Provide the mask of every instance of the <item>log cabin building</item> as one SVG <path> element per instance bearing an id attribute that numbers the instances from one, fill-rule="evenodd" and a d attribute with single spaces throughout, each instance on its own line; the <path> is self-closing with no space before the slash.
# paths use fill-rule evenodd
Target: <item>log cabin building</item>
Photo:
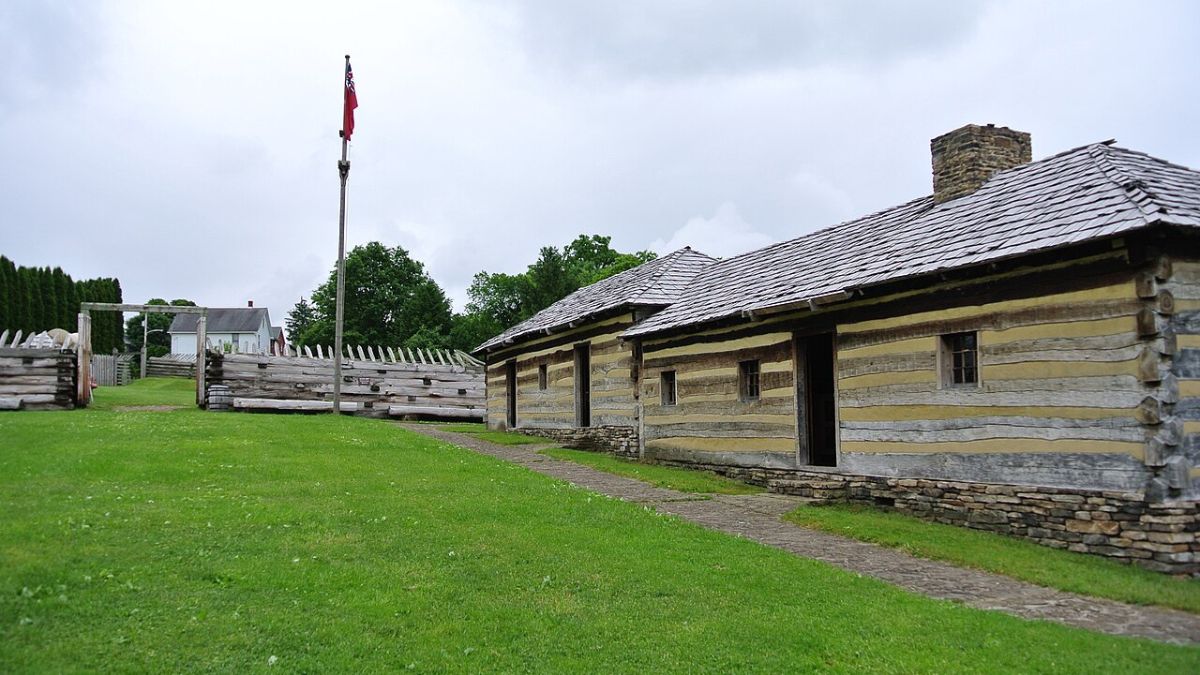
<path id="1" fill-rule="evenodd" d="M 908 203 L 719 262 L 685 250 L 586 288 L 481 346 L 488 366 L 489 424 L 603 447 L 655 461 L 708 468 L 765 484 L 775 490 L 820 498 L 867 501 L 943 521 L 1024 536 L 1047 545 L 1104 555 L 1175 573 L 1200 573 L 1197 507 L 1200 488 L 1200 173 L 1105 141 L 1033 161 L 1029 134 L 1002 127 L 969 125 L 932 140 L 933 194 Z M 677 285 L 639 306 L 628 293 L 686 252 L 689 261 L 672 279 Z"/>
<path id="2" fill-rule="evenodd" d="M 538 435 L 553 437 L 575 446 L 608 449 L 629 456 L 638 456 L 638 356 L 631 342 L 621 340 L 621 334 L 646 317 L 678 300 L 686 285 L 715 259 L 687 247 L 580 289 L 487 342 L 476 350 L 487 357 L 487 421 L 490 428 L 536 431 Z"/>

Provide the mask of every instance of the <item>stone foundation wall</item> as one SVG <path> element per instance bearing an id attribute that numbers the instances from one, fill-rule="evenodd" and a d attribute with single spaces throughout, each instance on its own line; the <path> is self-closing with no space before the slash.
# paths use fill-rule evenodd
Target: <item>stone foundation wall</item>
<path id="1" fill-rule="evenodd" d="M 1184 575 L 1200 575 L 1200 503 L 1193 501 L 1148 503 L 1142 493 L 882 477 L 796 470 L 688 464 L 679 464 L 691 468 L 704 469 L 768 487 L 771 491 L 813 498 L 821 501 L 866 503 L 934 521 L 1026 538 L 1046 546 L 1108 557 L 1161 572 Z"/>
<path id="2" fill-rule="evenodd" d="M 526 435 L 550 438 L 563 445 L 564 447 L 607 451 L 626 458 L 638 458 L 638 436 L 635 428 L 623 426 L 595 426 L 560 429 L 519 428 L 512 430 Z"/>

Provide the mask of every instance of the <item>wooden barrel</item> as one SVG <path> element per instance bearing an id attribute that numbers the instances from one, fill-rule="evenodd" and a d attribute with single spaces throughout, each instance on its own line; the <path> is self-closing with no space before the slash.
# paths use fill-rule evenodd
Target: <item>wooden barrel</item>
<path id="1" fill-rule="evenodd" d="M 211 411 L 229 411 L 232 406 L 232 395 L 229 387 L 225 385 L 210 385 L 208 389 L 208 402 L 207 409 Z"/>

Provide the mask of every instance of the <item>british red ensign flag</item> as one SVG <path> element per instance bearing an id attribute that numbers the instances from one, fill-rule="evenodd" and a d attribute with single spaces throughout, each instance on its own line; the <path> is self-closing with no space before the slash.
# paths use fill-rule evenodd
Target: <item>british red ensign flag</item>
<path id="1" fill-rule="evenodd" d="M 358 106 L 352 69 L 348 59 L 347 61 L 345 79 L 344 108 L 343 131 L 345 140 L 350 140 L 352 134 L 354 129 L 354 111 Z"/>

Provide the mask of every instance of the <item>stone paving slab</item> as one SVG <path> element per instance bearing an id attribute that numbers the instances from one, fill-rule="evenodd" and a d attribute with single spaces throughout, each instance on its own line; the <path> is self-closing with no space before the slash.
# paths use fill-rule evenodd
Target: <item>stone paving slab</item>
<path id="1" fill-rule="evenodd" d="M 509 446 L 495 444 L 467 435 L 441 431 L 428 425 L 401 424 L 404 428 L 498 458 L 612 497 L 644 504 L 707 528 L 745 538 L 856 573 L 874 577 L 916 593 L 957 602 L 980 609 L 1000 611 L 1023 618 L 1047 620 L 1109 634 L 1139 637 L 1180 644 L 1200 644 L 1200 616 L 1164 608 L 1138 606 L 1050 589 L 998 575 L 913 556 L 904 552 L 782 522 L 779 517 L 806 499 L 774 494 L 701 496 L 653 486 L 639 480 L 617 476 L 576 463 L 543 456 L 537 453 L 556 444 Z"/>

